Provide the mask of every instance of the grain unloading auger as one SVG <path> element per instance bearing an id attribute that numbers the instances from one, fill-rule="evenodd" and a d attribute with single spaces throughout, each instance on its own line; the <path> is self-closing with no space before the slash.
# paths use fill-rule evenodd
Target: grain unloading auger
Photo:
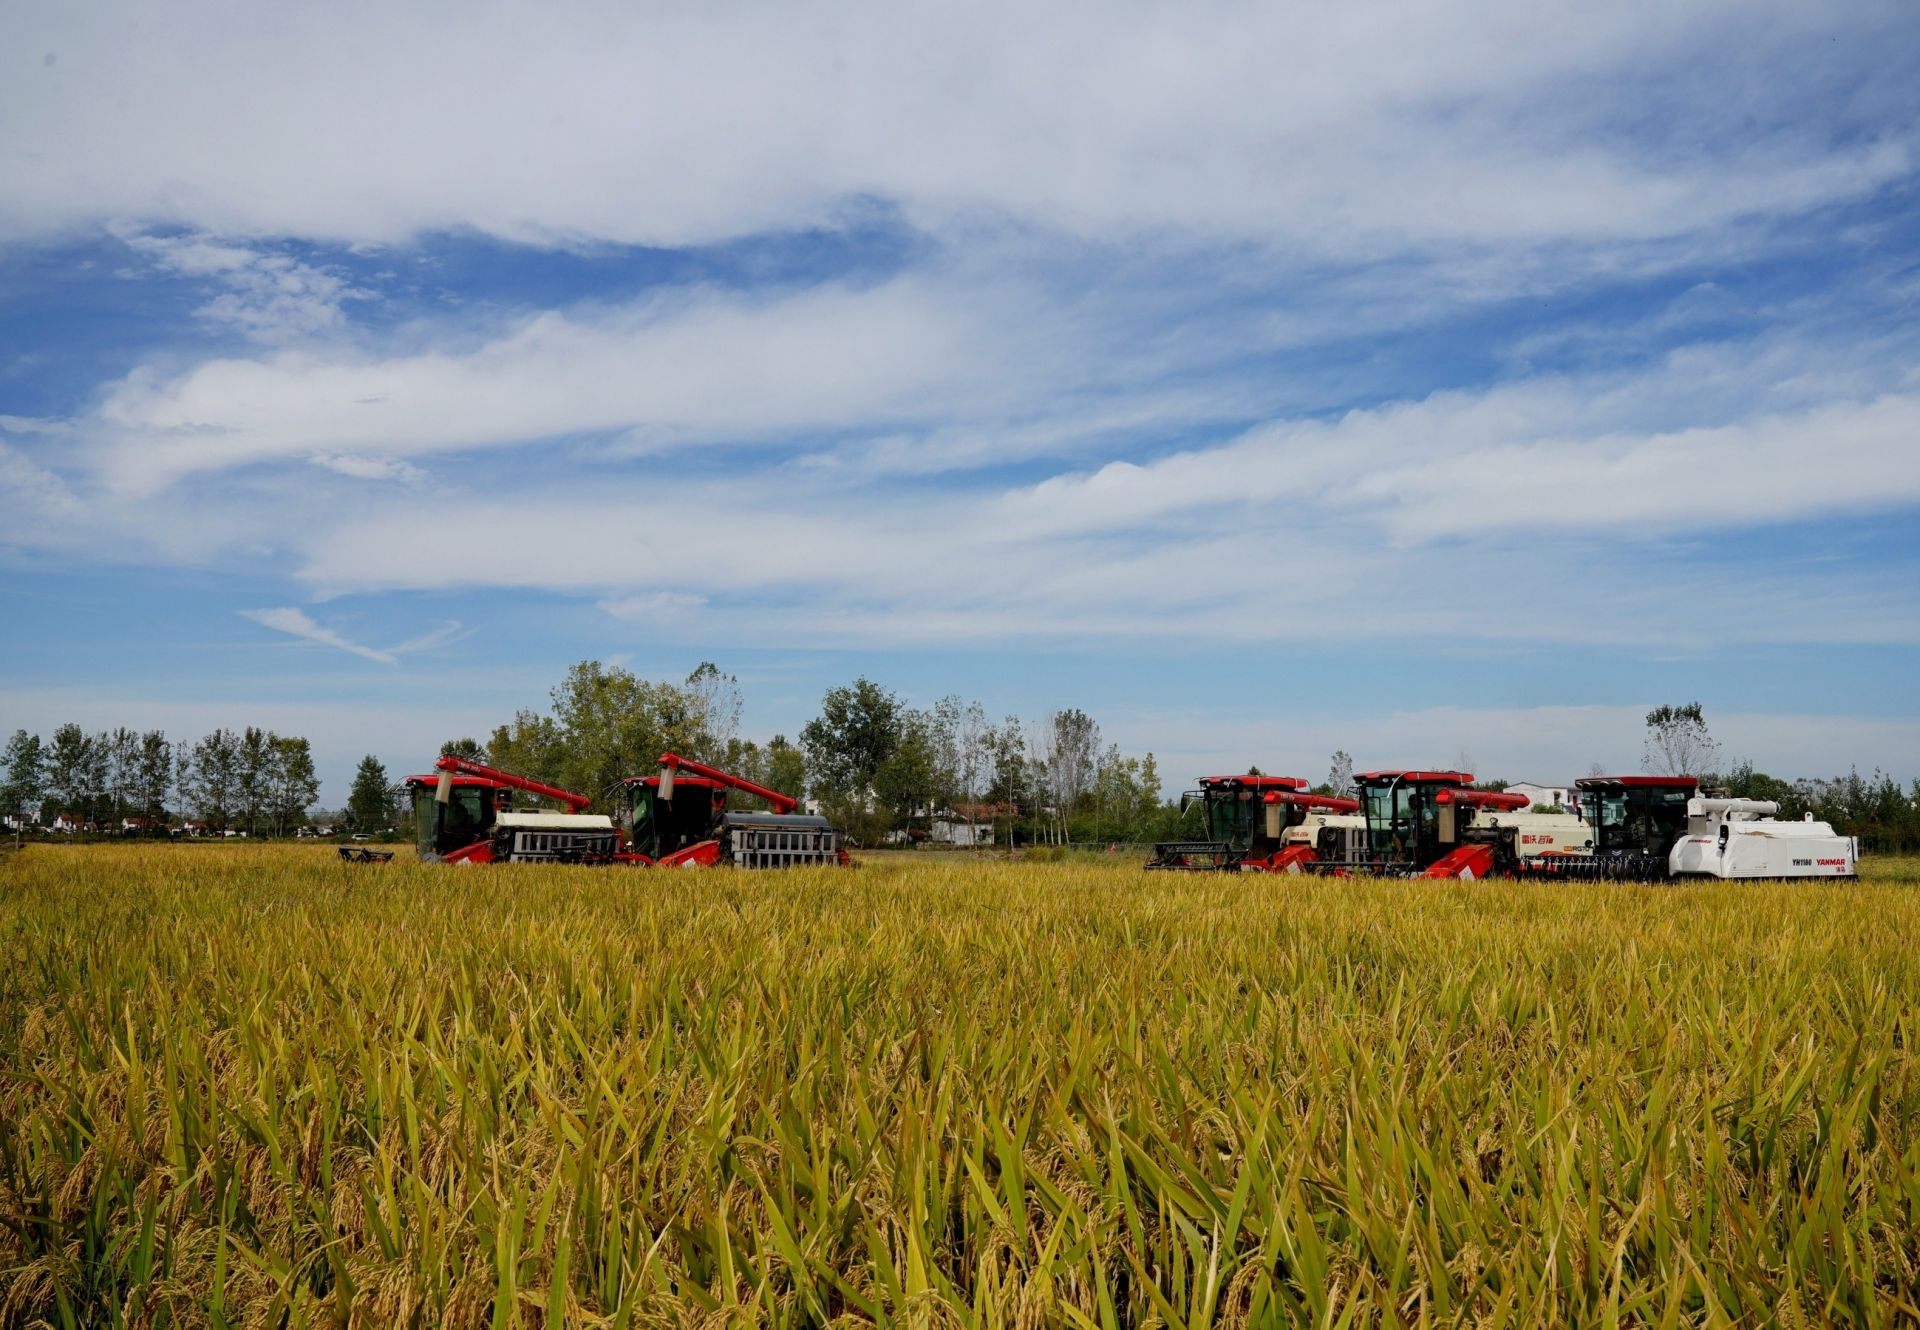
<path id="1" fill-rule="evenodd" d="M 1300 872 L 1300 866 L 1317 855 L 1323 834 L 1350 835 L 1364 832 L 1364 820 L 1355 815 L 1360 805 L 1353 799 L 1307 793 L 1302 778 L 1245 775 L 1201 777 L 1198 789 L 1182 796 L 1182 812 L 1197 803 L 1201 807 L 1207 838 L 1159 843 L 1144 867 L 1155 870 Z"/>

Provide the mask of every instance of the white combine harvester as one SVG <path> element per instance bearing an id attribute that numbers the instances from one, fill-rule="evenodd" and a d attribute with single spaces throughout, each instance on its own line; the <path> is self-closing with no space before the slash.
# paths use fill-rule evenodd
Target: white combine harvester
<path id="1" fill-rule="evenodd" d="M 1857 840 L 1836 834 L 1829 824 L 1814 820 L 1811 812 L 1801 821 L 1776 820 L 1779 807 L 1776 802 L 1733 798 L 1692 797 L 1686 802 L 1687 833 L 1674 844 L 1667 859 L 1669 876 L 1706 875 L 1725 879 L 1744 878 L 1846 877 L 1856 876 Z"/>

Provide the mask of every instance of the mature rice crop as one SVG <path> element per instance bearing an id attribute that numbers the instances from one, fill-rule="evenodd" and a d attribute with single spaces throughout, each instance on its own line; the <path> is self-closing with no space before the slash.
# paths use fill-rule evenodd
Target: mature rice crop
<path id="1" fill-rule="evenodd" d="M 0 1324 L 101 1325 L 1209 1324 L 1897 1324 L 1920 1318 L 1920 1075 L 1912 1048 L 1920 983 L 1920 870 L 1881 862 L 1860 885 L 1612 887 L 1151 876 L 1114 864 L 895 863 L 787 874 L 401 866 L 343 871 L 322 848 L 34 847 L 0 866 Z"/>

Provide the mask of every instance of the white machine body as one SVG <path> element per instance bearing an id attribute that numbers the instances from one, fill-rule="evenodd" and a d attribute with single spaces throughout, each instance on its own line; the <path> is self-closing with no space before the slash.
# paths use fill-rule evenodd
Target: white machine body
<path id="1" fill-rule="evenodd" d="M 1278 838 L 1284 848 L 1300 845 L 1318 849 L 1322 831 L 1330 827 L 1339 833 L 1337 858 L 1356 860 L 1364 857 L 1368 843 L 1366 817 L 1359 813 L 1309 812 L 1300 824 L 1285 829 Z M 1297 874 L 1301 870 L 1295 864 L 1289 871 Z"/>
<path id="2" fill-rule="evenodd" d="M 603 815 L 508 811 L 497 814 L 494 831 L 509 838 L 508 858 L 515 862 L 557 860 L 587 855 L 606 858 L 618 849 L 618 832 L 611 818 Z"/>
<path id="3" fill-rule="evenodd" d="M 1591 854 L 1593 847 L 1593 829 L 1582 817 L 1569 813 L 1537 813 L 1525 810 L 1515 811 L 1481 809 L 1476 811 L 1472 826 L 1479 829 L 1509 828 L 1514 831 L 1514 847 L 1521 860 L 1549 854 Z"/>
<path id="4" fill-rule="evenodd" d="M 1858 841 L 1835 833 L 1829 824 L 1808 818 L 1801 821 L 1777 821 L 1778 804 L 1771 801 L 1695 797 L 1687 801 L 1688 833 L 1675 844 L 1668 857 L 1671 876 L 1703 875 L 1727 879 L 1750 878 L 1855 877 Z"/>

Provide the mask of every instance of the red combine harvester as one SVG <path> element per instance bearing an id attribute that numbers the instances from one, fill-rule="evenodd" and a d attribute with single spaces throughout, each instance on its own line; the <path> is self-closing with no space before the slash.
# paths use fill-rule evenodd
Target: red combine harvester
<path id="1" fill-rule="evenodd" d="M 453 863 L 531 862 L 612 863 L 619 854 L 619 831 L 610 817 L 583 813 L 590 797 L 454 756 L 443 756 L 435 763 L 437 775 L 409 776 L 405 783 L 412 793 L 417 848 L 422 861 Z M 567 813 L 512 810 L 509 792 L 516 790 L 555 800 L 569 808 Z"/>
<path id="2" fill-rule="evenodd" d="M 1461 771 L 1372 771 L 1355 776 L 1365 811 L 1366 835 L 1358 854 L 1342 854 L 1331 841 L 1320 847 L 1323 852 L 1301 866 L 1312 872 L 1366 872 L 1374 875 L 1472 879 L 1515 874 L 1531 864 L 1587 856 L 1591 849 L 1591 834 L 1584 821 L 1570 814 L 1527 814 L 1528 798 L 1520 794 L 1472 789 L 1473 775 Z"/>
<path id="3" fill-rule="evenodd" d="M 1145 867 L 1154 870 L 1297 872 L 1317 855 L 1320 839 L 1330 832 L 1338 834 L 1349 821 L 1358 829 L 1357 800 L 1305 793 L 1306 782 L 1300 778 L 1249 775 L 1201 777 L 1199 790 L 1182 794 L 1182 813 L 1196 801 L 1202 806 L 1207 840 L 1160 842 Z"/>
<path id="4" fill-rule="evenodd" d="M 722 864 L 755 868 L 851 863 L 837 833 L 823 817 L 798 813 L 795 798 L 696 761 L 669 752 L 661 757 L 658 775 L 627 778 L 631 843 L 634 860 L 660 866 L 689 867 Z M 737 790 L 768 802 L 774 811 L 768 813 L 728 809 L 727 790 Z"/>

